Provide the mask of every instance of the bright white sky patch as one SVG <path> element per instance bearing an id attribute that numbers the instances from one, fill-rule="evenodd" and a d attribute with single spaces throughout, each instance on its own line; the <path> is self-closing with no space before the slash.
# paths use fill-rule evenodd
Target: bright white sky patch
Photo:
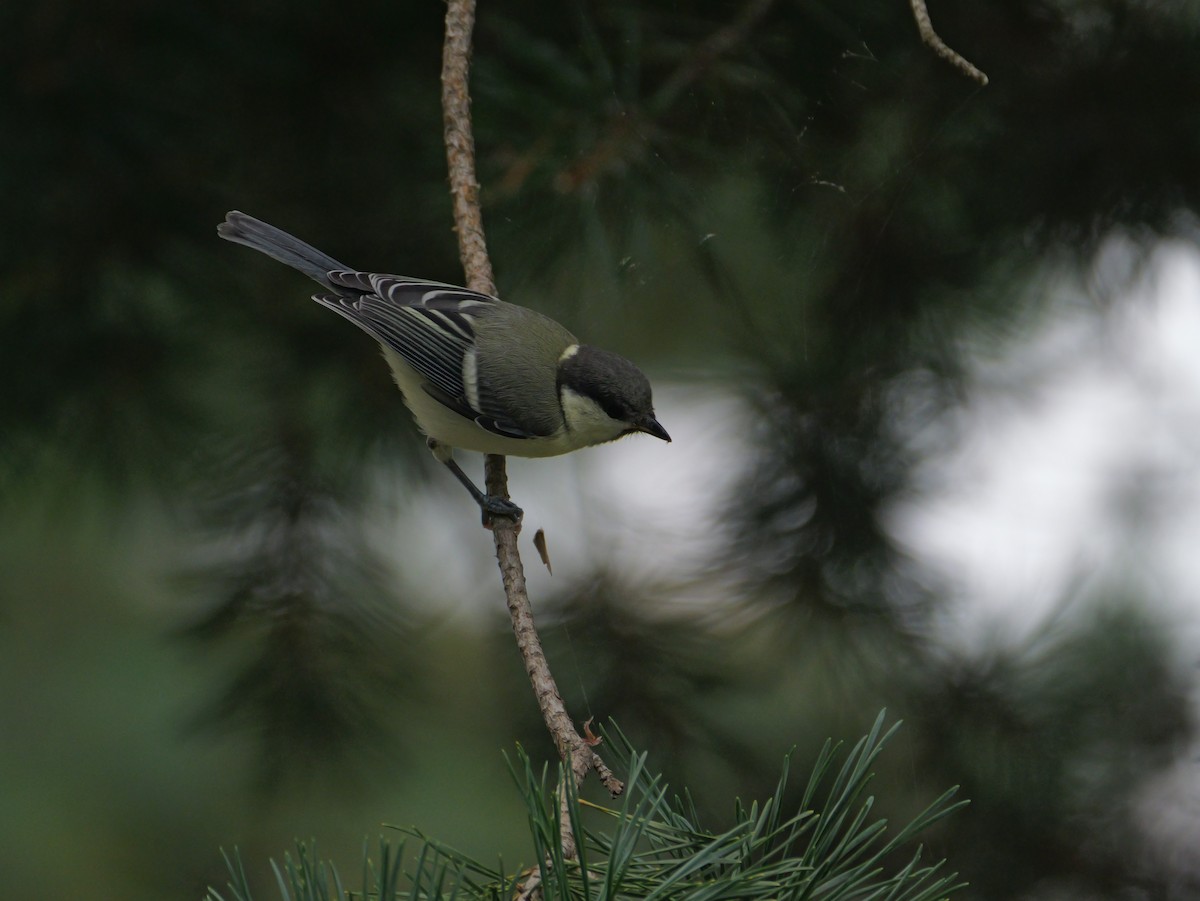
<path id="1" fill-rule="evenodd" d="M 1192 246 L 1168 245 L 1155 254 L 1145 276 L 1106 318 L 1091 307 L 1067 305 L 1053 323 L 1003 360 L 982 366 L 959 426 L 960 442 L 940 457 L 927 460 L 917 476 L 922 499 L 895 511 L 894 530 L 915 554 L 947 576 L 954 589 L 949 626 L 958 637 L 970 641 L 999 626 L 1015 637 L 1037 627 L 1051 606 L 1074 587 L 1086 587 L 1091 580 L 1129 580 L 1172 604 L 1172 611 L 1196 622 L 1200 607 L 1200 257 Z"/>

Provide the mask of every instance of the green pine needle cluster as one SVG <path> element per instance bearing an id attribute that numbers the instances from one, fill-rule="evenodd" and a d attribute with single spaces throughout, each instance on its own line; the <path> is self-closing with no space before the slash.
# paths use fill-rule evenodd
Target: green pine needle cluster
<path id="1" fill-rule="evenodd" d="M 410 859 L 404 840 L 395 845 L 381 839 L 377 862 L 365 851 L 360 891 L 347 892 L 334 865 L 319 860 L 302 844 L 280 864 L 272 862 L 280 898 L 291 901 L 458 899 L 580 901 L 584 899 L 819 899 L 826 901 L 938 901 L 962 886 L 941 861 L 922 863 L 922 847 L 910 848 L 916 835 L 967 802 L 953 802 L 957 789 L 948 790 L 911 821 L 894 831 L 874 813 L 874 797 L 868 793 L 873 765 L 899 725 L 886 728 L 882 712 L 869 732 L 855 744 L 837 768 L 842 746 L 827 740 L 813 765 L 798 804 L 788 802 L 790 758 L 786 758 L 775 793 L 764 802 L 736 803 L 733 825 L 716 833 L 701 825 L 689 792 L 674 796 L 661 776 L 646 772 L 646 754 L 636 752 L 615 726 L 606 732 L 608 752 L 626 774 L 627 786 L 619 807 L 605 807 L 580 798 L 559 770 L 554 782 L 545 766 L 538 773 L 522 749 L 510 766 L 524 797 L 537 867 L 515 872 L 481 863 L 412 829 L 400 830 L 420 844 Z M 252 901 L 250 884 L 237 852 L 225 856 L 231 876 L 226 894 L 211 888 L 207 901 Z M 569 812 L 579 854 L 578 860 L 565 860 L 561 844 L 561 814 L 556 785 L 567 785 Z"/>

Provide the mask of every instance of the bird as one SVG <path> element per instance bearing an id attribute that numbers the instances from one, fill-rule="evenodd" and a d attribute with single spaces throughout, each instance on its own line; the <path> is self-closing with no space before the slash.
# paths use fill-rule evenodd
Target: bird
<path id="1" fill-rule="evenodd" d="M 483 293 L 441 282 L 354 270 L 281 229 L 235 209 L 216 227 L 219 237 L 252 248 L 300 272 L 323 287 L 312 299 L 350 321 L 377 341 L 394 379 L 431 452 L 471 494 L 487 526 L 495 516 L 520 521 L 524 511 L 509 499 L 485 494 L 464 472 L 452 456 L 455 449 L 532 458 L 555 456 L 641 432 L 670 443 L 671 437 L 655 416 L 649 379 L 634 363 L 615 353 L 580 342 L 570 331 L 548 316 Z"/>

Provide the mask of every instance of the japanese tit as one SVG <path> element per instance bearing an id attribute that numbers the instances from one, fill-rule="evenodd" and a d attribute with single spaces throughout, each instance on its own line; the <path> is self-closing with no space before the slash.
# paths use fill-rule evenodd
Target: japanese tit
<path id="1" fill-rule="evenodd" d="M 353 270 L 286 232 L 234 210 L 216 230 L 221 237 L 250 247 L 294 268 L 324 287 L 312 298 L 355 324 L 379 342 L 395 381 L 433 453 L 471 493 L 487 520 L 494 515 L 520 518 L 521 509 L 505 499 L 484 494 L 452 459 L 454 447 L 489 454 L 535 457 L 555 456 L 640 431 L 669 442 L 671 437 L 655 417 L 649 380 L 634 364 L 619 355 L 581 343 L 559 323 L 539 313 L 484 294 L 441 283 Z"/>

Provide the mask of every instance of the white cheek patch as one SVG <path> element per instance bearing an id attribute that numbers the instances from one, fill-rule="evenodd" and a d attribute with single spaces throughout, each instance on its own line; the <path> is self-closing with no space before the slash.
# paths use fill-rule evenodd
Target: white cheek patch
<path id="1" fill-rule="evenodd" d="M 596 444 L 610 441 L 618 437 L 628 429 L 628 424 L 613 419 L 591 398 L 578 393 L 567 387 L 562 387 L 560 396 L 565 420 L 574 440 L 585 445 Z"/>

